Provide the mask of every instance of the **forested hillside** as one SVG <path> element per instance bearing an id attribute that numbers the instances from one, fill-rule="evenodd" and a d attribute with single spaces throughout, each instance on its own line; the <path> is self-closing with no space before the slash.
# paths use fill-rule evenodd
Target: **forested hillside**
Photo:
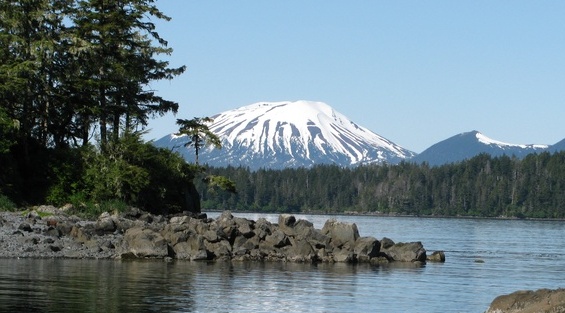
<path id="1" fill-rule="evenodd" d="M 337 212 L 354 211 L 362 213 L 370 213 L 447 216 L 516 217 L 549 218 L 565 218 L 565 152 L 547 153 L 531 154 L 522 159 L 511 158 L 507 156 L 498 157 L 482 154 L 465 162 L 435 167 L 405 163 L 397 165 L 365 166 L 354 168 L 342 168 L 335 166 L 319 166 L 309 169 L 264 170 L 252 171 L 245 168 L 209 168 L 210 172 L 227 177 L 235 181 L 238 190 L 237 194 L 220 193 L 216 192 L 212 194 L 202 186 L 197 187 L 202 191 L 203 209 L 223 209 L 280 212 Z"/>

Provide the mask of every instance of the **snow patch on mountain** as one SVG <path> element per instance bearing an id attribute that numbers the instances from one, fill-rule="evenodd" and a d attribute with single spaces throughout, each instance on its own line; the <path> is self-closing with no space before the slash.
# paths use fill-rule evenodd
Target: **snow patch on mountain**
<path id="1" fill-rule="evenodd" d="M 489 145 L 496 145 L 502 148 L 507 147 L 516 147 L 524 149 L 546 149 L 550 146 L 546 145 L 534 144 L 515 144 L 507 143 L 499 141 L 492 139 L 477 131 L 475 131 L 475 135 L 479 142 Z"/>

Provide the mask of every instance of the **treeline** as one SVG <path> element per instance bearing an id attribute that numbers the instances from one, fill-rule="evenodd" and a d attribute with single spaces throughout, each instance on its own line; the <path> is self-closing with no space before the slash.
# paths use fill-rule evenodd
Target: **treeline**
<path id="1" fill-rule="evenodd" d="M 212 193 L 201 187 L 203 209 L 229 209 L 276 212 L 340 212 L 353 211 L 363 213 L 370 213 L 442 216 L 565 218 L 565 152 L 532 154 L 520 159 L 504 156 L 498 157 L 482 154 L 464 162 L 436 167 L 406 163 L 395 165 L 379 165 L 344 168 L 336 166 L 317 166 L 310 169 L 261 170 L 255 171 L 240 167 L 210 168 L 211 173 L 225 176 L 236 182 L 238 194 Z"/>

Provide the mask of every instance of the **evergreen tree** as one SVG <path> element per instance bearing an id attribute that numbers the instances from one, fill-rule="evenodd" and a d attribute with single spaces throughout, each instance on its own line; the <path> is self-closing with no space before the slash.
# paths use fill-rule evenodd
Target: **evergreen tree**
<path id="1" fill-rule="evenodd" d="M 186 135 L 188 140 L 184 146 L 186 147 L 193 146 L 195 150 L 195 164 L 198 165 L 200 160 L 198 158 L 200 149 L 206 145 L 211 145 L 216 148 L 221 148 L 221 142 L 218 136 L 216 135 L 209 129 L 208 124 L 212 122 L 212 119 L 208 117 L 198 118 L 196 117 L 190 120 L 182 119 L 177 119 L 177 125 L 180 126 L 179 131 L 176 135 Z"/>

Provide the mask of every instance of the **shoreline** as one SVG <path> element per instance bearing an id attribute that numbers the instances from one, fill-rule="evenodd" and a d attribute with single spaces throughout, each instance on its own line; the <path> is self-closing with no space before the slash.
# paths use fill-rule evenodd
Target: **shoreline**
<path id="1" fill-rule="evenodd" d="M 342 212 L 291 212 L 287 213 L 273 212 L 264 212 L 250 211 L 230 210 L 234 213 L 255 214 L 270 214 L 277 215 L 284 214 L 307 215 L 322 216 L 320 215 L 335 216 L 364 216 L 387 217 L 416 218 L 427 218 L 450 219 L 459 219 L 482 220 L 508 220 L 531 221 L 565 221 L 565 218 L 530 218 L 526 217 L 522 218 L 514 217 L 491 217 L 469 216 L 455 216 L 433 215 L 414 215 L 390 213 L 376 213 L 368 212 L 368 213 L 348 211 Z M 224 210 L 203 210 L 206 212 L 220 213 Z"/>

